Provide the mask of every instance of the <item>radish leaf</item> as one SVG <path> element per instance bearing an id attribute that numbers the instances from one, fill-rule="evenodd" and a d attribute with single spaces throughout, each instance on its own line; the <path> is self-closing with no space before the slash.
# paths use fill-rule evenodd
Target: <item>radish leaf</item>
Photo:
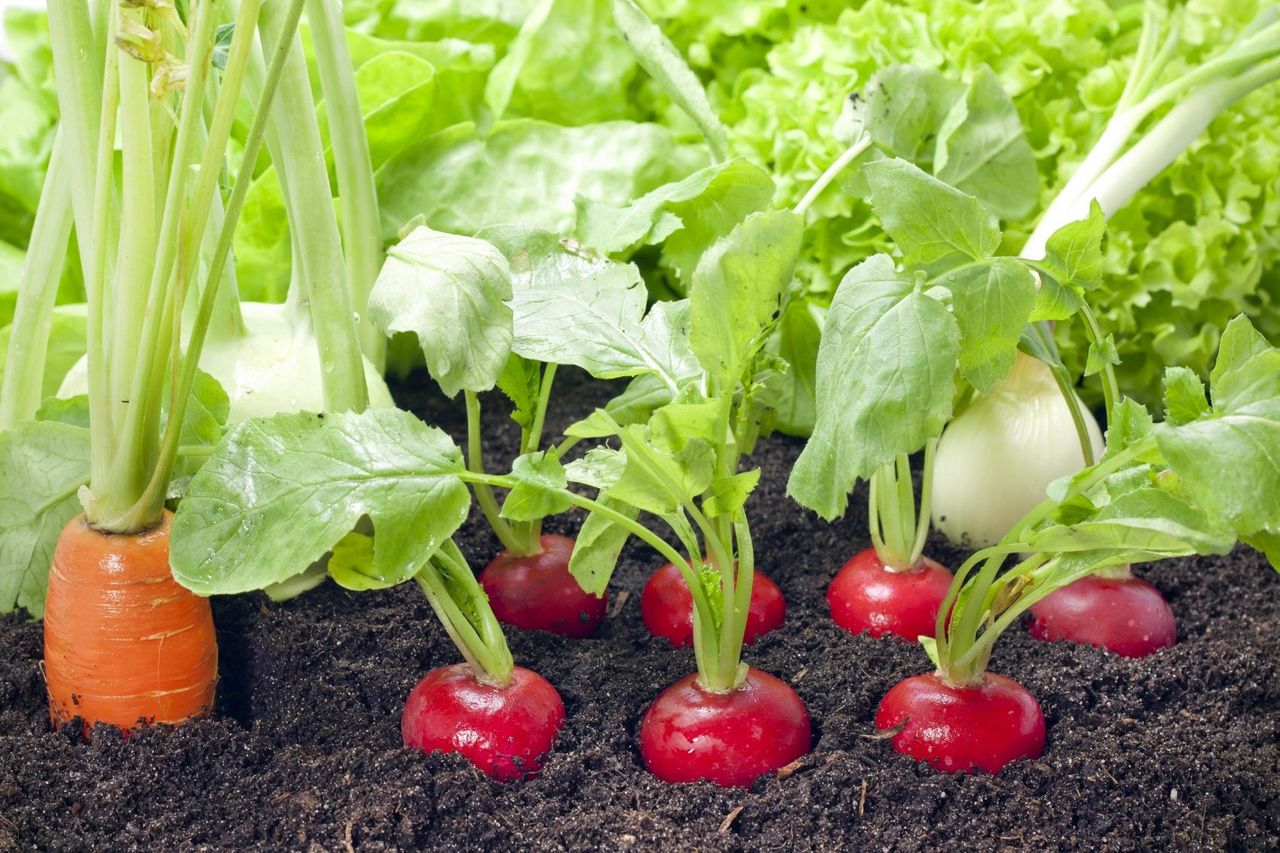
<path id="1" fill-rule="evenodd" d="M 413 332 L 419 340 L 429 371 L 446 395 L 453 397 L 461 390 L 482 391 L 493 388 L 506 367 L 512 344 L 512 312 L 506 303 L 511 297 L 511 274 L 506 257 L 484 240 L 442 233 L 420 225 L 391 249 L 369 297 L 369 311 L 373 323 L 388 333 Z"/>
<path id="2" fill-rule="evenodd" d="M 460 452 L 443 432 L 402 411 L 372 408 L 361 414 L 290 414 L 245 421 L 233 431 L 193 479 L 174 520 L 174 548 L 171 559 L 175 576 L 186 587 L 205 595 L 249 591 L 291 578 L 325 555 L 365 515 L 372 520 L 374 531 L 374 571 L 381 576 L 411 577 L 464 521 L 470 505 L 469 492 L 458 476 L 464 469 Z"/>
<path id="3" fill-rule="evenodd" d="M 869 162 L 864 168 L 870 187 L 873 208 L 909 266 L 921 268 L 931 275 L 936 275 L 971 261 L 985 260 L 995 252 L 1000 244 L 1001 234 L 995 216 L 976 199 L 951 187 L 902 159 Z"/>
<path id="4" fill-rule="evenodd" d="M 817 398 L 820 402 L 814 432 L 795 465 L 788 484 L 788 495 L 828 519 L 842 514 L 856 478 L 864 478 L 898 454 L 916 451 L 926 440 L 938 434 L 951 415 L 960 333 L 956 320 L 939 301 L 919 291 L 910 280 L 896 270 L 888 255 L 876 255 L 851 270 L 835 293 L 818 352 Z"/>
<path id="5" fill-rule="evenodd" d="M 782 316 L 801 246 L 803 227 L 801 218 L 790 212 L 754 213 L 704 254 L 694 273 L 690 304 L 690 346 L 709 375 L 721 388 L 732 389 Z"/>

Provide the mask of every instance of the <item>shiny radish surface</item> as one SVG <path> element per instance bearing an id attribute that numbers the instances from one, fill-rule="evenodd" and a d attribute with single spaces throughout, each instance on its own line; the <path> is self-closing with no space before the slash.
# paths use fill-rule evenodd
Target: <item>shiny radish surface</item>
<path id="1" fill-rule="evenodd" d="M 1063 640 L 1103 648 L 1125 657 L 1142 657 L 1174 644 L 1176 640 L 1176 621 L 1171 609 L 1159 591 L 1148 582 L 1132 576 L 1116 579 L 1091 576 L 1076 581 L 1050 594 L 1029 608 L 1033 618 L 1028 629 L 1033 637 L 1046 641 Z"/>
<path id="2" fill-rule="evenodd" d="M 640 731 L 641 754 L 647 769 L 662 781 L 677 783 L 707 780 L 724 787 L 747 787 L 760 776 L 775 771 L 809 752 L 811 745 L 810 719 L 802 700 L 786 683 L 766 673 L 751 668 L 741 686 L 723 694 L 701 689 L 694 673 L 676 682 L 659 695 L 644 714 Z"/>
<path id="3" fill-rule="evenodd" d="M 411 690 L 402 715 L 403 744 L 429 754 L 435 751 L 460 753 L 485 774 L 500 781 L 514 781 L 537 775 L 565 720 L 565 710 L 559 694 L 544 678 L 528 669 L 515 667 L 510 684 L 503 687 L 478 681 L 470 664 L 457 664 L 432 670 Z"/>
<path id="4" fill-rule="evenodd" d="M 1034 697 L 1018 683 L 1001 676 L 986 672 L 980 685 L 953 688 L 935 674 L 918 675 L 901 681 L 886 694 L 877 711 L 874 725 L 884 732 L 901 728 L 890 738 L 894 749 L 946 772 L 982 771 L 994 774 L 1016 759 L 1039 757 L 1043 752 L 1046 730 L 1043 714 Z"/>
<path id="5" fill-rule="evenodd" d="M 542 552 L 527 556 L 515 556 L 504 550 L 481 572 L 479 579 L 495 614 L 501 622 L 526 630 L 543 630 L 574 638 L 590 637 L 605 618 L 608 597 L 586 593 L 568 571 L 568 563 L 574 547 L 574 540 L 563 536 L 547 534 L 541 537 Z"/>
<path id="6" fill-rule="evenodd" d="M 678 568 L 668 562 L 653 574 L 646 584 L 641 597 L 641 612 L 644 623 L 653 636 L 668 639 L 676 648 L 683 648 L 693 644 L 692 596 Z M 750 644 L 760 636 L 781 627 L 785 619 L 786 605 L 780 589 L 772 580 L 757 571 L 753 578 L 751 596 L 744 634 L 744 643 Z"/>
<path id="7" fill-rule="evenodd" d="M 217 646 L 209 601 L 179 586 L 172 578 L 169 562 L 170 513 L 166 512 L 158 526 L 137 535 L 104 534 L 90 527 L 82 515 L 72 520 L 61 533 L 52 558 L 44 623 L 45 674 L 51 718 L 56 726 L 80 716 L 87 732 L 99 721 L 126 729 L 145 723 L 176 723 L 209 713 L 213 705 L 217 670 Z"/>
<path id="8" fill-rule="evenodd" d="M 934 637 L 937 613 L 952 581 L 952 574 L 937 562 L 923 557 L 918 567 L 905 571 L 895 571 L 886 567 L 872 547 L 856 555 L 839 571 L 826 592 L 832 618 L 838 625 L 853 634 L 868 632 L 874 637 L 891 635 L 914 641 L 920 636 Z"/>

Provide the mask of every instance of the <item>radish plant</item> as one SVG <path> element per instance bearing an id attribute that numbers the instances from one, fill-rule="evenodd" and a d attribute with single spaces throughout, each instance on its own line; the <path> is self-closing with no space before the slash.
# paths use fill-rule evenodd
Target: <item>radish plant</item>
<path id="1" fill-rule="evenodd" d="M 783 212 L 752 215 L 710 248 L 699 263 L 690 300 L 645 308 L 644 287 L 631 268 L 587 255 L 549 235 L 525 235 L 530 275 L 512 274 L 504 255 L 491 242 L 419 230 L 391 258 L 413 268 L 387 274 L 373 291 L 379 325 L 416 331 L 436 379 L 449 391 L 496 384 L 510 359 L 507 348 L 543 364 L 574 364 L 601 376 L 635 376 L 619 398 L 568 430 L 573 439 L 611 438 L 619 448 L 597 447 L 565 465 L 554 448 L 531 451 L 514 460 L 510 475 L 474 471 L 444 434 L 399 411 L 252 418 L 237 428 L 193 479 L 175 520 L 175 574 L 182 583 L 205 594 L 243 591 L 286 580 L 335 547 L 327 568 L 336 581 L 352 588 L 384 587 L 417 578 L 471 668 L 471 677 L 500 691 L 516 683 L 493 610 L 449 539 L 468 514 L 467 486 L 508 490 L 499 513 L 504 520 L 526 523 L 575 506 L 588 510 L 569 568 L 587 593 L 602 594 L 626 538 L 637 536 L 677 566 L 692 596 L 693 642 L 699 672 L 664 693 L 649 710 L 641 741 L 646 763 L 669 780 L 711 779 L 725 785 L 743 785 L 807 752 L 811 732 L 804 706 L 789 687 L 739 662 L 756 562 L 744 506 L 760 472 L 737 470 L 757 438 L 777 360 L 761 351 L 788 296 L 802 226 L 796 216 Z M 405 742 L 421 745 L 470 742 L 446 728 L 423 732 L 418 725 L 445 726 L 448 721 L 413 713 L 406 707 Z M 685 735 L 698 748 L 682 750 L 678 724 L 665 721 L 692 704 L 709 710 Z M 677 549 L 636 519 L 643 510 L 665 520 L 680 543 Z M 510 291 L 511 327 L 490 321 Z M 777 733 L 767 744 L 748 736 L 757 723 Z M 599 489 L 597 498 L 583 497 L 568 488 L 570 481 Z M 351 532 L 366 517 L 373 537 Z M 453 326 L 453 335 L 435 334 L 431 324 Z M 541 755 L 525 752 L 525 767 L 535 767 Z"/>
<path id="2" fill-rule="evenodd" d="M 1030 322 L 1058 311 L 1064 293 L 1075 295 L 1096 284 L 1102 225 L 1099 217 L 1072 224 L 1051 239 L 1047 259 L 1038 265 L 996 254 L 1002 236 L 995 217 L 980 202 L 896 157 L 870 162 L 863 167 L 874 209 L 904 255 L 901 267 L 887 255 L 875 255 L 850 271 L 833 296 L 817 358 L 818 413 L 813 434 L 796 464 L 787 487 L 790 495 L 827 519 L 843 514 L 855 479 L 868 479 L 872 547 L 841 569 L 827 594 L 835 620 L 847 629 L 908 637 L 931 634 L 949 579 L 944 568 L 923 560 L 932 494 L 950 473 L 936 462 L 938 439 L 959 398 L 989 390 L 1017 367 L 1021 345 L 1053 360 L 1052 344 L 1024 333 Z M 921 504 L 917 511 L 907 455 L 924 449 Z M 1069 390 L 1073 380 L 1055 359 L 1056 388 Z M 1037 290 L 1035 273 L 1044 284 Z"/>
<path id="3" fill-rule="evenodd" d="M 559 459 L 578 441 L 573 438 L 545 450 L 542 439 L 558 361 L 581 364 L 598 375 L 613 377 L 638 374 L 644 365 L 619 366 L 571 356 L 540 337 L 540 327 L 574 318 L 546 317 L 546 310 L 593 314 L 613 312 L 629 301 L 643 312 L 643 283 L 635 266 L 618 263 L 566 245 L 549 232 L 497 226 L 481 233 L 493 240 L 447 234 L 418 225 L 393 248 L 372 292 L 371 319 L 388 334 L 412 332 L 420 343 L 428 370 L 447 396 L 463 395 L 467 419 L 467 466 L 474 473 L 485 475 L 481 393 L 498 387 L 513 401 L 512 419 L 520 426 L 520 455 L 548 453 Z M 499 620 L 523 629 L 541 629 L 573 637 L 589 637 L 604 618 L 608 593 L 586 593 L 568 572 L 573 539 L 542 532 L 543 515 L 533 512 L 520 519 L 504 518 L 492 486 L 477 482 L 472 487 L 485 519 L 504 549 L 481 572 L 480 581 Z"/>
<path id="4" fill-rule="evenodd" d="M 1210 380 L 1211 398 L 1200 379 L 1184 368 L 1170 368 L 1165 377 L 1165 420 L 1156 424 L 1144 408 L 1126 398 L 1115 407 L 1105 455 L 1092 466 L 1052 484 L 1050 497 L 1022 518 L 999 543 L 976 553 L 960 567 L 946 603 L 951 619 L 937 618 L 937 640 L 924 643 L 937 671 L 905 680 L 887 693 L 876 715 L 876 726 L 891 732 L 894 748 L 946 771 L 997 771 L 1013 759 L 1039 756 L 1044 744 L 1044 720 L 1032 696 L 1014 682 L 986 672 L 995 642 L 1023 614 L 1074 584 L 1114 568 L 1173 557 L 1228 553 L 1240 540 L 1259 548 L 1280 569 L 1280 354 L 1241 316 L 1227 326 Z M 1148 606 L 1135 597 L 1111 602 L 1121 618 L 1144 620 Z M 1014 566 L 1001 571 L 1013 556 Z"/>
<path id="5" fill-rule="evenodd" d="M 682 314 L 667 351 L 697 366 L 689 381 L 678 385 L 673 401 L 655 409 L 645 422 L 625 424 L 603 409 L 568 430 L 572 435 L 616 440 L 618 448 L 597 447 L 566 467 L 567 478 L 599 489 L 598 503 L 584 523 L 569 569 L 588 590 L 604 588 L 625 539 L 636 534 L 674 565 L 691 599 L 692 636 L 697 672 L 666 689 L 646 711 L 640 729 L 641 755 L 651 772 L 669 782 L 709 780 L 725 786 L 745 785 L 809 751 L 810 723 L 802 702 L 786 684 L 740 662 L 751 609 L 756 560 L 744 503 L 758 481 L 759 469 L 739 471 L 741 457 L 752 450 L 773 394 L 770 386 L 779 362 L 763 348 L 787 303 L 802 232 L 801 220 L 792 212 L 765 212 L 751 215 L 703 254 L 695 269 L 688 303 L 659 303 L 650 313 Z M 632 520 L 644 511 L 663 520 L 681 545 L 679 550 Z M 763 741 L 752 734 L 766 728 L 773 736 Z"/>

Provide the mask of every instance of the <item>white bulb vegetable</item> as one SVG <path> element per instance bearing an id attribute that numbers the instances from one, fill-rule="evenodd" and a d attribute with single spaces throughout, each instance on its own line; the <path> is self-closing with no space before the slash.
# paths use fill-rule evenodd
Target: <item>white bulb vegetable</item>
<path id="1" fill-rule="evenodd" d="M 993 546 L 1030 510 L 1044 500 L 1050 482 L 1085 468 L 1085 461 L 1071 413 L 1046 364 L 1020 353 L 1011 374 L 972 404 L 946 427 L 940 440 L 934 465 L 932 511 L 933 525 L 955 543 L 975 548 Z M 1081 406 L 1095 457 L 1103 450 L 1101 429 L 1089 411 Z"/>
<path id="2" fill-rule="evenodd" d="M 207 341 L 201 356 L 200 367 L 218 380 L 230 398 L 228 425 L 236 425 L 247 418 L 288 412 L 325 410 L 324 395 L 318 344 L 309 322 L 292 318 L 293 308 L 285 304 L 244 303 L 240 306 L 246 331 L 243 336 Z M 364 359 L 370 407 L 388 408 L 395 406 L 385 381 L 372 363 Z M 57 395 L 64 398 L 87 392 L 87 365 L 83 357 L 67 373 Z"/>

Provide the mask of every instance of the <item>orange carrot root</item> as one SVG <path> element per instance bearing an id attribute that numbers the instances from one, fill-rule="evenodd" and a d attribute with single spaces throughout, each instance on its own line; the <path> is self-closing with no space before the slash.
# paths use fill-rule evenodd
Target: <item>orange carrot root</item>
<path id="1" fill-rule="evenodd" d="M 84 720 L 86 734 L 97 721 L 127 729 L 149 722 L 176 723 L 211 712 L 217 675 L 217 648 L 210 603 L 179 586 L 172 578 L 168 560 L 171 513 L 167 512 L 158 527 L 136 535 L 105 534 L 90 527 L 83 515 L 71 521 L 59 537 L 52 560 L 44 625 L 45 671 L 52 721 L 58 726 L 78 716 Z"/>

